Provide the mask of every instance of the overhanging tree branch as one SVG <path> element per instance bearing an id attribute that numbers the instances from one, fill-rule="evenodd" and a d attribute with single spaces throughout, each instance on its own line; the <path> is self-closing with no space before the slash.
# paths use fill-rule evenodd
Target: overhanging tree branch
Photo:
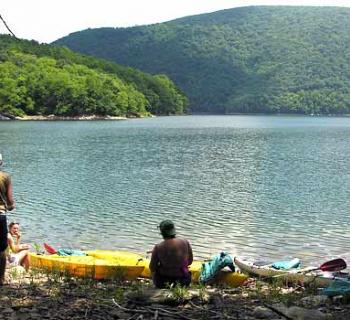
<path id="1" fill-rule="evenodd" d="M 6 28 L 10 33 L 13 37 L 17 38 L 15 35 L 8 26 L 4 19 L 2 17 L 0 13 L 0 18 L 1 20 L 4 24 Z"/>

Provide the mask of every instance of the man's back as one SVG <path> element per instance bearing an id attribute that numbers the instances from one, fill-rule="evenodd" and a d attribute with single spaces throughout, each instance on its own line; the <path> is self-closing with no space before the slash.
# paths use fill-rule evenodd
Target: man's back
<path id="1" fill-rule="evenodd" d="M 191 247 L 188 241 L 184 239 L 173 237 L 175 238 L 166 239 L 160 243 L 155 246 L 152 252 L 152 257 L 150 267 L 152 272 L 156 271 L 160 274 L 165 276 L 178 277 L 182 277 L 188 271 L 187 266 L 191 264 L 193 260 L 193 256 Z"/>

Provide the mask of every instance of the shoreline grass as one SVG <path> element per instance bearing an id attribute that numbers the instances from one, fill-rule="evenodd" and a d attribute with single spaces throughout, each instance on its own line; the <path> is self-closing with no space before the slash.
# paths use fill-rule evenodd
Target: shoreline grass
<path id="1" fill-rule="evenodd" d="M 276 319 L 282 316 L 273 308 L 280 308 L 286 315 L 285 319 L 288 319 L 288 308 L 305 308 L 305 301 L 319 300 L 316 305 L 309 306 L 304 310 L 324 313 L 326 319 L 350 319 L 350 303 L 344 299 L 331 300 L 326 298 L 320 298 L 317 288 L 288 287 L 281 281 L 274 281 L 270 283 L 250 278 L 248 283 L 244 286 L 236 288 L 196 285 L 192 285 L 188 288 L 174 287 L 167 290 L 154 289 L 149 279 L 140 279 L 133 281 L 123 281 L 118 279 L 101 281 L 67 276 L 60 273 L 45 273 L 35 268 L 26 273 L 19 270 L 10 270 L 7 274 L 7 284 L 0 289 L 0 319 L 24 318 L 29 319 L 41 318 L 55 319 L 188 319 L 258 319 L 263 311 Z"/>

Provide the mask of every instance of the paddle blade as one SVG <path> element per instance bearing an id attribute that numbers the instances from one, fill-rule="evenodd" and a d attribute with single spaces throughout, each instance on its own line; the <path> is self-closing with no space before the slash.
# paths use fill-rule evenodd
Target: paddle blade
<path id="1" fill-rule="evenodd" d="M 57 250 L 56 250 L 51 246 L 46 243 L 44 243 L 44 247 L 47 252 L 47 253 L 52 254 L 58 253 L 57 252 Z"/>
<path id="2" fill-rule="evenodd" d="M 344 270 L 347 266 L 346 262 L 343 259 L 339 258 L 337 259 L 331 260 L 324 263 L 319 267 L 320 270 L 325 271 L 330 271 L 334 272 L 337 271 Z"/>

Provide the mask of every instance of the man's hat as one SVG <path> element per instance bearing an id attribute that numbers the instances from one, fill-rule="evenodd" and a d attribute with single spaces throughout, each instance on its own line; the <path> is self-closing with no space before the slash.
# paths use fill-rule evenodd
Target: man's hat
<path id="1" fill-rule="evenodd" d="M 165 220 L 160 223 L 159 228 L 161 232 L 162 235 L 166 237 L 173 236 L 177 235 L 176 234 L 174 223 L 170 220 Z"/>

